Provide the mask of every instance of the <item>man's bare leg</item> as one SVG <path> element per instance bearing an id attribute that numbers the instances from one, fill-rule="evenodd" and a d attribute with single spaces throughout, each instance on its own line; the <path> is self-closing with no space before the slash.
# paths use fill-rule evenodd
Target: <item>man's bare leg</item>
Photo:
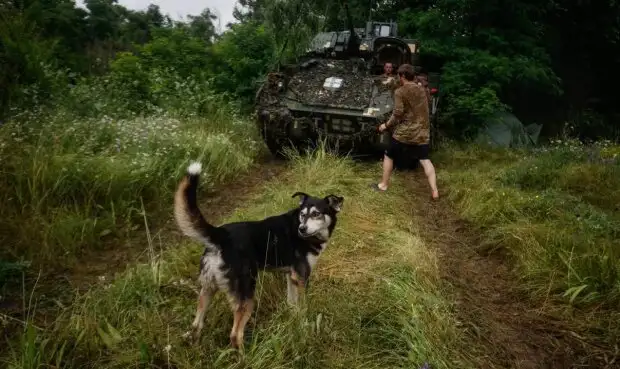
<path id="1" fill-rule="evenodd" d="M 393 160 L 386 155 L 384 155 L 383 166 L 383 173 L 382 180 L 378 185 L 378 187 L 382 190 L 387 190 L 389 184 L 389 180 L 393 169 Z"/>
<path id="2" fill-rule="evenodd" d="M 432 191 L 432 195 L 433 199 L 438 199 L 439 195 L 436 183 L 436 176 L 435 169 L 432 163 L 429 159 L 422 159 L 424 160 L 420 160 L 421 166 L 422 165 Z"/>

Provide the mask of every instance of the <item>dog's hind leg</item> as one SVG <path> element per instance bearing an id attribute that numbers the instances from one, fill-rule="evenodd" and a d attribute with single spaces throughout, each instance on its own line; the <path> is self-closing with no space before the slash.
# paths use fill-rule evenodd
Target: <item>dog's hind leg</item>
<path id="1" fill-rule="evenodd" d="M 243 346 L 245 327 L 251 316 L 254 306 L 254 300 L 250 298 L 245 300 L 237 302 L 233 304 L 233 311 L 234 317 L 233 326 L 230 335 L 230 342 L 233 348 L 237 349 Z"/>
<path id="2" fill-rule="evenodd" d="M 198 297 L 196 313 L 195 318 L 191 325 L 192 331 L 186 333 L 186 336 L 192 335 L 194 340 L 197 341 L 199 337 L 201 331 L 204 325 L 204 318 L 206 310 L 210 303 L 216 291 L 215 287 L 211 282 L 207 282 L 203 284 Z"/>

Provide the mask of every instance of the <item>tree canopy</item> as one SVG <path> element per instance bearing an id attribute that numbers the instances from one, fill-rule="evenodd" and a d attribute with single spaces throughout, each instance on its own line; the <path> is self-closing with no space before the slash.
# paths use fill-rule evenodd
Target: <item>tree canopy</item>
<path id="1" fill-rule="evenodd" d="M 555 134 L 569 126 L 574 134 L 583 137 L 616 137 L 620 129 L 615 108 L 620 101 L 615 84 L 620 78 L 616 65 L 620 62 L 620 7 L 615 0 L 530 1 L 476 0 L 361 1 L 347 0 L 354 25 L 361 28 L 368 19 L 398 21 L 399 35 L 420 40 L 422 65 L 441 74 L 441 127 L 456 138 L 473 133 L 488 116 L 498 110 L 511 110 L 523 121 L 543 123 L 547 134 Z M 249 104 L 264 73 L 284 60 L 293 60 L 305 50 L 308 41 L 319 31 L 344 29 L 348 27 L 342 1 L 260 0 L 239 0 L 233 12 L 235 22 L 221 35 L 216 32 L 214 11 L 208 8 L 184 21 L 174 21 L 153 4 L 144 10 L 129 10 L 114 0 L 86 0 L 84 9 L 69 0 L 8 0 L 0 3 L 0 83 L 3 92 L 0 101 L 0 116 L 9 116 L 11 109 L 27 107 L 35 87 L 39 101 L 61 94 L 79 78 L 96 78 L 113 73 L 143 85 L 138 88 L 141 98 L 149 99 L 155 87 L 145 75 L 155 70 L 172 70 L 183 77 L 203 80 L 219 92 L 244 104 Z"/>

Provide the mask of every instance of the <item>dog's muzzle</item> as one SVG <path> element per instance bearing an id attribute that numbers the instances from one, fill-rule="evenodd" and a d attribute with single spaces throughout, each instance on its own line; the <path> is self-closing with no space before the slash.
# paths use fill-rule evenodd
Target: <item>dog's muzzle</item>
<path id="1" fill-rule="evenodd" d="M 305 239 L 309 239 L 313 238 L 319 241 L 323 241 L 323 238 L 320 231 L 318 231 L 311 233 L 306 233 L 307 229 L 306 227 L 299 227 L 298 230 L 298 234 L 301 238 Z"/>
<path id="2" fill-rule="evenodd" d="M 307 231 L 307 226 L 303 225 L 300 225 L 298 228 L 298 235 L 303 238 L 308 238 L 313 236 L 315 234 L 308 234 Z"/>

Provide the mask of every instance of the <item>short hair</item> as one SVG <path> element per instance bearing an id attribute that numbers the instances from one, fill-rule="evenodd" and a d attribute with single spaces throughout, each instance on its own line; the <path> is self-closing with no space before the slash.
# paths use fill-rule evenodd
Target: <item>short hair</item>
<path id="1" fill-rule="evenodd" d="M 399 76 L 403 75 L 405 79 L 409 81 L 413 81 L 415 76 L 415 72 L 413 66 L 409 64 L 402 64 L 398 69 L 397 73 Z"/>

